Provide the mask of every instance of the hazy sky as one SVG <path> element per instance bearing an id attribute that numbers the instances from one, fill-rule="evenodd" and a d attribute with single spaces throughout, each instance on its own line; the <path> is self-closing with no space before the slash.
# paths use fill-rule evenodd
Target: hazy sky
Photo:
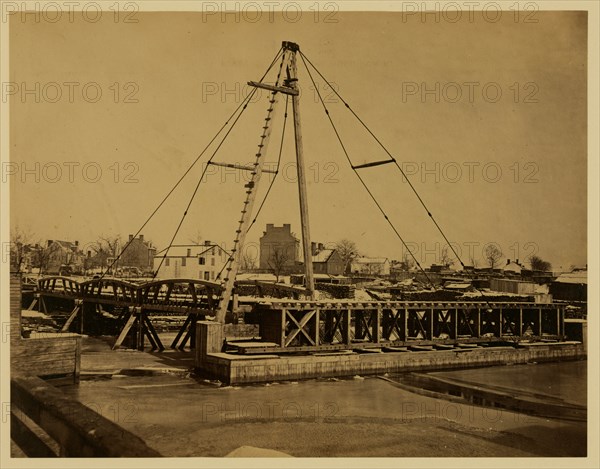
<path id="1" fill-rule="evenodd" d="M 387 13 L 337 13 L 332 24 L 305 12 L 298 22 L 285 21 L 279 13 L 252 23 L 247 17 L 204 17 L 199 13 L 137 13 L 138 24 L 116 22 L 108 14 L 95 24 L 81 20 L 38 23 L 13 16 L 10 25 L 10 92 L 10 152 L 11 190 L 11 223 L 33 231 L 38 239 L 94 240 L 100 233 L 128 235 L 137 229 L 237 106 L 249 80 L 258 80 L 284 40 L 294 40 L 410 173 L 413 183 L 448 236 L 459 245 L 467 263 L 472 249 L 481 266 L 481 251 L 487 242 L 499 243 L 506 257 L 523 259 L 535 252 L 558 267 L 586 263 L 587 99 L 587 14 L 578 12 L 536 13 L 536 23 L 517 22 L 506 12 L 498 22 L 485 21 L 480 14 L 454 22 Z M 358 182 L 343 155 L 300 62 L 301 106 L 312 238 L 323 243 L 352 238 L 364 254 L 400 259 L 401 245 Z M 361 172 L 404 238 L 417 248 L 417 257 L 425 264 L 436 262 L 443 240 L 396 168 L 388 165 Z M 204 238 L 231 245 L 245 193 L 242 180 L 230 171 L 210 175 L 199 191 L 176 242 L 185 244 L 198 230 Z M 266 223 L 289 224 L 300 235 L 292 127 L 286 135 L 281 174 L 248 240 L 256 242 Z M 268 102 L 264 92 L 242 118 L 214 161 L 249 163 L 255 152 Z M 355 164 L 388 158 L 346 109 L 325 89 L 330 111 Z M 169 240 L 196 183 L 207 154 L 142 233 L 160 248 Z M 267 161 L 276 161 L 284 102 L 280 102 Z"/>

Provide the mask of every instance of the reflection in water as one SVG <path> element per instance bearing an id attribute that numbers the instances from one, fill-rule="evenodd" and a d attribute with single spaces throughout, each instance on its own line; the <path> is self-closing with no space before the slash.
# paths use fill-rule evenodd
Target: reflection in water
<path id="1" fill-rule="evenodd" d="M 551 395 L 576 404 L 585 405 L 587 401 L 587 360 L 582 361 L 520 365 L 469 369 L 454 371 L 431 373 L 436 376 L 456 378 L 474 383 L 491 386 L 501 386 L 518 390 Z"/>

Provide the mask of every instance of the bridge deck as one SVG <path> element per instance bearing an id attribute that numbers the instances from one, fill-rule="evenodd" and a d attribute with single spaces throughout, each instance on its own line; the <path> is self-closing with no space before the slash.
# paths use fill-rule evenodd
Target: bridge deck
<path id="1" fill-rule="evenodd" d="M 364 301 L 343 299 L 314 301 L 293 299 L 255 298 L 251 312 L 246 314 L 246 322 L 259 324 L 261 340 L 272 344 L 268 346 L 236 342 L 232 347 L 242 353 L 299 352 L 383 347 L 432 346 L 442 347 L 451 345 L 500 341 L 516 341 L 523 338 L 555 340 L 564 337 L 564 305 L 523 302 L 470 301 Z M 164 279 L 138 284 L 117 279 L 107 278 L 79 282 L 67 277 L 48 277 L 38 281 L 40 304 L 44 308 L 44 297 L 74 300 L 76 305 L 68 324 L 83 310 L 85 304 L 107 305 L 124 309 L 122 329 L 114 346 L 119 346 L 131 330 L 138 330 L 138 347 L 142 347 L 145 336 L 155 350 L 164 348 L 151 320 L 152 313 L 177 313 L 188 316 L 170 347 L 182 349 L 188 342 L 194 347 L 197 321 L 215 314 L 222 290 L 221 284 L 193 279 Z M 297 297 L 300 290 L 292 289 L 282 293 Z"/>

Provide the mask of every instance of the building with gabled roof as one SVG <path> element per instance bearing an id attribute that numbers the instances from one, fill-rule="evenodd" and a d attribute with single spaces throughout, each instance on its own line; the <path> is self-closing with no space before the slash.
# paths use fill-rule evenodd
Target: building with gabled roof
<path id="1" fill-rule="evenodd" d="M 47 240 L 47 246 L 45 250 L 45 260 L 43 270 L 46 273 L 59 273 L 61 269 L 67 266 L 74 270 L 79 270 L 83 268 L 83 254 L 80 249 L 78 241 Z"/>
<path id="2" fill-rule="evenodd" d="M 156 253 L 154 257 L 154 272 L 158 270 L 157 277 L 162 279 L 171 278 L 182 278 L 197 279 L 209 281 L 220 281 L 223 275 L 219 276 L 231 254 L 219 245 L 207 240 L 202 244 L 173 245 L 167 250 L 166 248 Z"/>
<path id="3" fill-rule="evenodd" d="M 352 260 L 351 268 L 351 272 L 355 274 L 388 276 L 390 273 L 390 262 L 388 258 L 382 257 L 368 257 L 362 256 Z"/>
<path id="4" fill-rule="evenodd" d="M 326 249 L 322 243 L 311 243 L 313 270 L 314 274 L 343 275 L 344 273 L 344 262 L 336 249 Z"/>

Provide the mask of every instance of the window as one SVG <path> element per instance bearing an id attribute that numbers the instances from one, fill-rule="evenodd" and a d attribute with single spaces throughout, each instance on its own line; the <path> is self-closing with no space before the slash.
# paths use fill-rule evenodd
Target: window
<path id="1" fill-rule="evenodd" d="M 215 258 L 213 258 L 215 257 L 211 258 L 211 265 L 214 266 L 215 266 Z"/>
<path id="2" fill-rule="evenodd" d="M 214 280 L 215 278 L 215 272 L 213 271 L 211 271 L 211 280 Z"/>
<path id="3" fill-rule="evenodd" d="M 165 265 L 167 268 L 170 264 L 170 260 L 169 258 L 165 258 Z"/>
<path id="4" fill-rule="evenodd" d="M 182 257 L 181 264 L 182 267 L 186 266 L 186 258 L 184 257 Z"/>
<path id="5" fill-rule="evenodd" d="M 205 258 L 203 257 L 199 257 L 199 265 L 205 265 Z"/>
<path id="6" fill-rule="evenodd" d="M 211 278 L 209 278 L 209 273 L 210 272 L 206 271 L 204 273 L 204 280 L 208 280 L 207 281 Z"/>

